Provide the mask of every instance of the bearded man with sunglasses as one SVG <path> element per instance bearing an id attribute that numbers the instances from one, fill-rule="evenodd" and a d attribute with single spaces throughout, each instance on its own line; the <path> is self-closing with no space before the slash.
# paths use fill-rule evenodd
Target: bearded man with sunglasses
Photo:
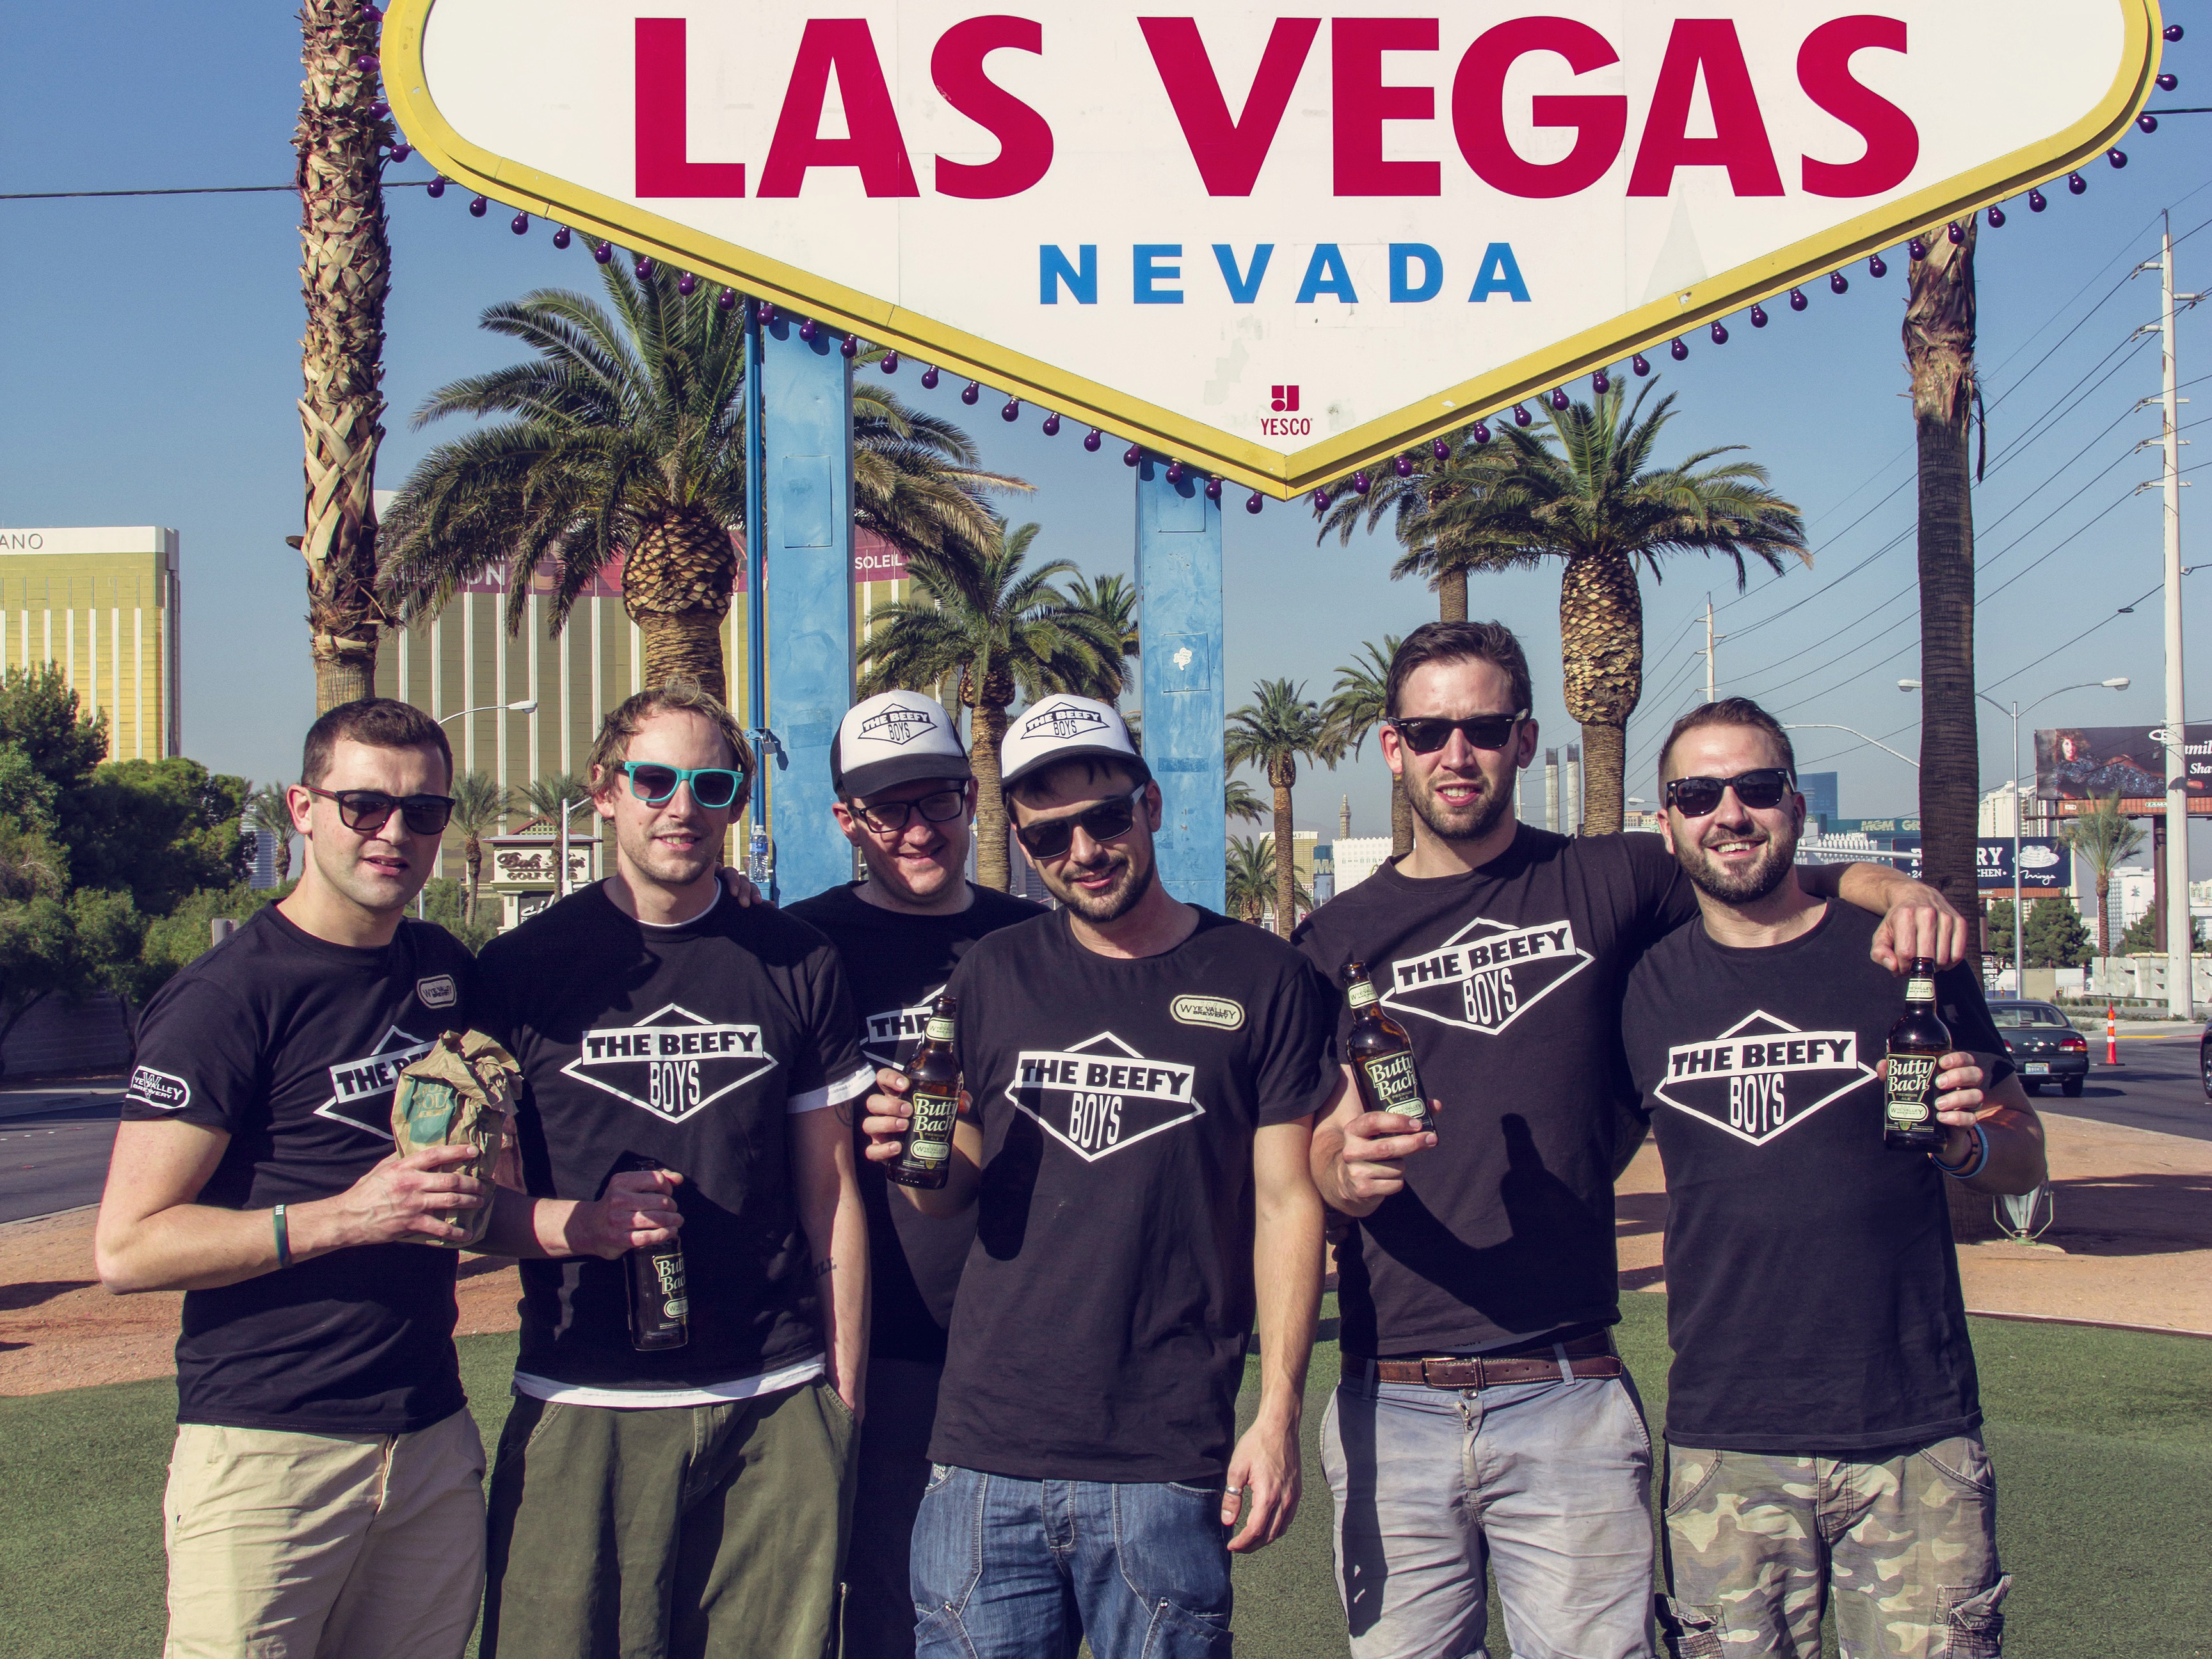
<path id="1" fill-rule="evenodd" d="M 1702 918 L 1653 948 L 1630 975 L 1625 1012 L 1628 1058 L 1666 1166 L 1670 1371 L 1666 1425 L 1668 1559 L 1661 1631 L 1673 1655 L 1819 1659 L 1823 1610 L 1832 1602 L 1844 1652 L 1875 1659 L 1999 1652 L 2008 1583 L 1995 1547 L 1995 1492 L 1944 1189 L 1954 1181 L 1988 1195 L 2030 1192 L 2046 1175 L 2040 1127 L 1991 1024 L 1977 975 L 1963 965 L 1936 975 L 1931 990 L 1956 1050 L 1937 1060 L 1936 1111 L 1949 1138 L 1933 1155 L 1885 1145 L 1885 1038 L 1907 1007 L 1905 987 L 1867 958 L 1875 920 L 1808 892 L 1794 855 L 1806 817 L 1788 733 L 1755 702 L 1727 698 L 1678 720 L 1660 754 L 1663 837 L 1696 892 Z"/>
<path id="2" fill-rule="evenodd" d="M 452 1170 L 471 1154 L 463 1146 L 396 1156 L 389 1124 L 401 1069 L 471 1017 L 471 957 L 444 930 L 404 914 L 432 872 L 449 811 L 450 748 L 436 722 L 405 703 L 369 698 L 334 708 L 313 725 L 287 805 L 307 851 L 299 884 L 170 981 L 145 1008 L 94 1238 L 99 1276 L 112 1291 L 185 1291 L 177 1364 L 179 1424 L 164 1504 L 171 1659 L 264 1651 L 459 1659 L 473 1624 L 481 1586 L 483 1455 L 462 1389 L 453 1340 L 457 1251 L 420 1246 L 460 1235 L 434 1215 L 487 1202 L 481 1183 Z"/>
<path id="3" fill-rule="evenodd" d="M 830 752 L 836 826 L 864 859 L 866 878 L 792 904 L 787 914 L 821 930 L 837 947 L 853 990 L 863 1057 L 877 1066 L 900 1069 L 920 1045 L 932 1006 L 969 950 L 986 935 L 1043 914 L 1043 907 L 966 879 L 976 796 L 970 763 L 945 707 L 921 693 L 893 690 L 856 703 L 842 720 Z M 928 1450 L 955 1293 L 974 1237 L 973 1210 L 957 1220 L 933 1220 L 892 1197 L 880 1166 L 860 1156 L 866 1143 L 856 1127 L 857 1180 L 868 1217 L 872 1291 L 866 1419 L 860 1433 L 843 1625 L 847 1652 L 881 1659 L 912 1655 L 915 1616 L 908 1581 L 911 1533 L 930 1468 Z"/>
<path id="4" fill-rule="evenodd" d="M 624 1262 L 526 1262 L 515 1403 L 503 1431 L 489 1493 L 489 1580 L 482 1652 L 528 1659 L 600 1659 L 635 1653 L 818 1659 L 831 1638 L 865 1363 L 869 1243 L 854 1174 L 849 1103 L 867 1090 L 852 1005 L 836 951 L 811 927 L 765 907 L 741 908 L 717 879 L 724 840 L 743 803 L 752 758 L 729 712 L 696 682 L 680 679 L 633 696 L 608 714 L 590 759 L 593 804 L 613 838 L 613 872 L 487 945 L 479 962 L 487 1030 L 505 1042 L 525 1073 L 518 1124 L 528 1189 L 541 1198 L 591 1200 L 624 1164 L 641 1160 L 683 1225 L 689 1337 L 682 1346 L 639 1352 L 630 1336 Z"/>
<path id="5" fill-rule="evenodd" d="M 1307 1170 L 1311 1115 L 1335 1088 L 1332 990 L 1295 951 L 1267 933 L 1178 901 L 1159 885 L 1152 845 L 1162 801 L 1117 710 L 1094 700 L 1054 695 L 1014 718 L 1001 752 L 1017 834 L 1062 908 L 975 943 L 951 976 L 959 1006 L 957 1048 L 970 1115 L 956 1125 L 951 1179 L 939 1192 L 900 1189 L 925 1214 L 976 1212 L 975 1239 L 959 1285 L 931 1451 L 935 1462 L 914 1530 L 911 1587 L 917 1653 L 929 1658 L 1073 1654 L 1084 1638 L 1099 1659 L 1216 1659 L 1229 1648 L 1230 1553 L 1258 1550 L 1288 1528 L 1299 1495 L 1298 1418 L 1319 1295 L 1321 1208 Z M 865 1123 L 872 1160 L 893 1157 L 908 1116 L 903 1079 L 885 1071 Z M 1263 1370 L 1255 1422 L 1238 1438 L 1234 1408 L 1255 1313 Z"/>
<path id="6" fill-rule="evenodd" d="M 1409 635 L 1390 664 L 1380 744 L 1414 811 L 1414 849 L 1314 913 L 1296 940 L 1333 977 L 1350 961 L 1364 963 L 1385 1010 L 1410 1032 L 1420 1074 L 1441 1097 L 1435 1133 L 1401 1133 L 1402 1120 L 1364 1111 L 1349 1075 L 1314 1137 L 1313 1174 L 1327 1203 L 1359 1223 L 1339 1254 L 1344 1370 L 1323 1427 L 1323 1458 L 1336 1498 L 1336 1561 L 1355 1659 L 1480 1654 L 1487 1625 L 1485 1567 L 1494 1569 L 1516 1654 L 1641 1659 L 1650 1652 L 1650 1444 L 1634 1390 L 1610 1340 L 1618 1310 L 1612 1183 L 1641 1139 L 1619 1031 L 1625 978 L 1639 955 L 1697 914 L 1689 885 L 1653 836 L 1561 838 L 1515 820 L 1515 785 L 1538 747 L 1527 659 L 1510 630 L 1497 623 L 1431 623 Z M 1842 878 L 1847 900 L 1889 915 L 1873 936 L 1875 957 L 1898 968 L 1912 954 L 1959 959 L 1963 926 L 1932 891 L 1874 866 L 1851 866 Z"/>

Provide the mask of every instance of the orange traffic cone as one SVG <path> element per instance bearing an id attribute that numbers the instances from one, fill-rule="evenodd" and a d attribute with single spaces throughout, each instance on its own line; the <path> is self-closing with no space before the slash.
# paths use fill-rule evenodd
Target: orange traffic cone
<path id="1" fill-rule="evenodd" d="M 2118 1052 L 2117 1048 L 2116 1012 L 2113 1005 L 2108 1003 L 2106 1038 L 2107 1042 L 2106 1064 L 2115 1066 L 2118 1064 Z"/>

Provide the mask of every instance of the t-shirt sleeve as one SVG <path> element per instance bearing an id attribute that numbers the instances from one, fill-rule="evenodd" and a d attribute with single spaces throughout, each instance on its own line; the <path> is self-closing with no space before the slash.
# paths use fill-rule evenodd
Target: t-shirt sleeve
<path id="1" fill-rule="evenodd" d="M 1696 917 L 1698 914 L 1694 889 L 1660 836 L 1640 832 L 1624 835 L 1634 885 L 1635 904 L 1641 942 L 1649 946 Z"/>
<path id="2" fill-rule="evenodd" d="M 1335 1005 L 1340 1000 L 1317 970 L 1301 962 L 1286 973 L 1270 1004 L 1260 1041 L 1255 1090 L 1258 1123 L 1262 1126 L 1289 1121 L 1321 1112 L 1341 1079 L 1335 1044 Z"/>
<path id="3" fill-rule="evenodd" d="M 263 1058 L 265 1034 L 247 1004 L 228 988 L 203 975 L 173 979 L 152 1000 L 141 1018 L 133 1071 L 120 1112 L 125 1121 L 177 1120 L 234 1134 L 249 1127 L 256 1115 L 266 1111 Z"/>
<path id="4" fill-rule="evenodd" d="M 1319 912 L 1297 926 L 1291 940 L 1311 964 L 1325 986 L 1334 988 L 1338 981 L 1347 955 L 1343 941 L 1328 930 L 1316 925 Z M 1331 992 L 1330 1027 L 1336 1047 L 1340 1049 L 1348 1040 L 1352 1017 L 1347 999 Z"/>
<path id="5" fill-rule="evenodd" d="M 793 1074 L 787 1086 L 787 1111 L 793 1116 L 842 1104 L 865 1095 L 872 1085 L 874 1072 L 860 1054 L 858 1037 L 860 1026 L 842 963 L 834 947 L 826 943 L 808 957 L 804 969 L 809 991 L 806 1005 L 808 1035 L 805 1048 L 793 1059 Z"/>
<path id="6" fill-rule="evenodd" d="M 1999 1083 L 2015 1073 L 2002 1036 L 1996 1028 L 1988 1009 L 1978 975 L 1966 963 L 1937 974 L 1938 1005 L 1956 1049 L 1995 1057 L 1987 1079 L 1990 1084 Z"/>

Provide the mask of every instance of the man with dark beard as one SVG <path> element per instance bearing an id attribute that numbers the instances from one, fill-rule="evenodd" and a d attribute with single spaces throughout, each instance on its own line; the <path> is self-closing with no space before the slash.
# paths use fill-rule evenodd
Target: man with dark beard
<path id="1" fill-rule="evenodd" d="M 900 1188 L 927 1214 L 977 1210 L 976 1238 L 959 1283 L 930 1455 L 935 1464 L 914 1529 L 911 1577 L 919 1656 L 1072 1654 L 1085 1637 L 1099 1659 L 1195 1659 L 1227 1653 L 1231 1552 L 1257 1550 L 1288 1528 L 1299 1492 L 1298 1423 L 1319 1291 L 1322 1209 L 1308 1174 L 1311 1118 L 1336 1088 L 1331 989 L 1290 946 L 1259 929 L 1176 900 L 1158 881 L 1152 844 L 1162 799 L 1117 711 L 1103 702 L 1055 695 L 1015 719 L 1001 755 L 1018 835 L 1062 909 L 978 939 L 947 987 L 958 1001 L 957 1052 L 974 1116 L 957 1126 L 951 1179 L 940 1192 Z M 865 1123 L 872 1160 L 894 1157 L 908 1115 L 902 1078 L 885 1071 Z M 1234 1407 L 1255 1314 L 1263 1367 L 1256 1420 L 1237 1438 Z"/>
<path id="2" fill-rule="evenodd" d="M 1621 988 L 1637 957 L 1696 913 L 1691 890 L 1655 836 L 1560 838 L 1514 820 L 1514 781 L 1538 749 L 1528 667 L 1516 639 L 1501 623 L 1427 623 L 1407 638 L 1390 665 L 1381 746 L 1415 811 L 1414 850 L 1316 912 L 1297 939 L 1323 972 L 1364 962 L 1387 1011 L 1410 1031 L 1420 1073 L 1442 1097 L 1436 1133 L 1404 1134 L 1401 1118 L 1364 1113 L 1348 1079 L 1314 1135 L 1314 1173 L 1326 1202 L 1360 1223 L 1340 1253 L 1344 1377 L 1323 1427 L 1323 1456 L 1337 1502 L 1337 1562 L 1355 1659 L 1480 1654 L 1486 1629 L 1485 1565 L 1495 1569 L 1515 1652 L 1636 1659 L 1650 1652 L 1650 1449 L 1639 1405 L 1609 1338 L 1618 1311 L 1612 1182 L 1642 1138 L 1619 1036 Z M 1930 890 L 1871 866 L 1844 870 L 1841 896 L 1885 917 L 1871 940 L 1876 961 L 1960 955 L 1963 924 Z"/>
<path id="3" fill-rule="evenodd" d="M 1664 837 L 1696 891 L 1702 918 L 1653 948 L 1630 975 L 1624 1026 L 1629 1059 L 1666 1166 L 1670 1373 L 1666 1425 L 1668 1566 L 1661 1632 L 1675 1656 L 1725 1652 L 1751 1659 L 1818 1659 L 1823 1610 L 1832 1600 L 1843 1650 L 1879 1659 L 1998 1650 L 2007 1589 L 1995 1544 L 1993 1486 L 1944 1190 L 1949 1178 L 1991 1195 L 2029 1191 L 2045 1176 L 2040 1124 L 2002 1059 L 1988 1085 L 1975 1054 L 2003 1054 L 1972 971 L 1955 967 L 1923 981 L 1957 1049 L 1937 1060 L 1936 1110 L 1950 1139 L 1934 1156 L 1885 1145 L 1884 1040 L 1913 993 L 1867 959 L 1874 919 L 1808 893 L 1793 859 L 1806 814 L 1788 734 L 1754 702 L 1729 698 L 1679 720 L 1660 756 Z"/>

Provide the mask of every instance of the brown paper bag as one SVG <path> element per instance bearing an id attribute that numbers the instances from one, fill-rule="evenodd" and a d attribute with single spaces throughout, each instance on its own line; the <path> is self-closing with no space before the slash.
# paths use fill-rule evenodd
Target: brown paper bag
<path id="1" fill-rule="evenodd" d="M 515 1060 L 492 1038 L 474 1030 L 443 1033 L 430 1050 L 407 1067 L 399 1079 L 392 1110 L 392 1132 L 398 1152 L 403 1156 L 442 1146 L 469 1145 L 477 1155 L 453 1170 L 491 1183 L 510 1139 L 509 1106 L 520 1071 Z M 434 1218 L 466 1231 L 464 1239 L 449 1239 L 413 1235 L 410 1242 L 465 1249 L 480 1243 L 490 1223 L 489 1191 L 483 1206 L 448 1212 Z"/>

